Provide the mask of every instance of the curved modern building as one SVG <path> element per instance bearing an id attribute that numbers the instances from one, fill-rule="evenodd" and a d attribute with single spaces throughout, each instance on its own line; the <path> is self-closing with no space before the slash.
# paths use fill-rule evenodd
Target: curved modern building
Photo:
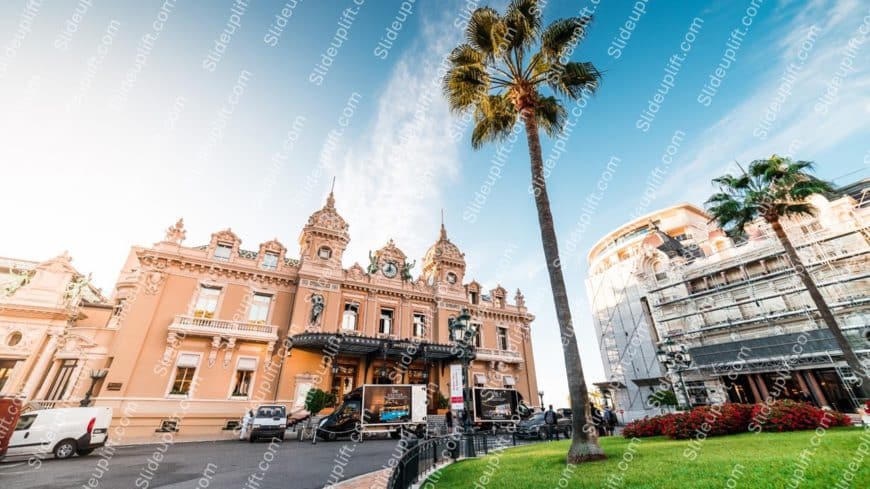
<path id="1" fill-rule="evenodd" d="M 661 412 L 648 404 L 649 396 L 656 390 L 673 388 L 681 404 L 752 403 L 774 398 L 809 400 L 816 404 L 850 413 L 863 401 L 852 384 L 857 379 L 845 363 L 843 355 L 768 225 L 760 222 L 747 228 L 747 238 L 736 243 L 711 223 L 708 214 L 689 204 L 681 204 L 635 219 L 602 238 L 589 253 L 588 295 L 608 381 L 597 384 L 618 410 L 623 410 L 625 421 Z M 870 185 L 866 180 L 849 186 L 829 199 L 815 195 L 810 201 L 817 210 L 816 215 L 784 221 L 783 226 L 859 358 L 870 367 L 870 208 L 864 198 Z M 681 364 L 660 365 L 656 355 L 658 349 L 680 355 Z"/>
<path id="2" fill-rule="evenodd" d="M 596 384 L 627 421 L 652 414 L 658 414 L 658 410 L 649 407 L 647 400 L 654 391 L 659 390 L 664 373 L 657 360 L 655 344 L 659 341 L 654 327 L 643 281 L 644 271 L 662 272 L 669 258 L 698 249 L 695 243 L 696 237 L 709 235 L 708 217 L 702 210 L 689 204 L 681 204 L 646 215 L 625 224 L 601 238 L 588 253 L 589 275 L 586 281 L 587 291 L 607 381 Z"/>

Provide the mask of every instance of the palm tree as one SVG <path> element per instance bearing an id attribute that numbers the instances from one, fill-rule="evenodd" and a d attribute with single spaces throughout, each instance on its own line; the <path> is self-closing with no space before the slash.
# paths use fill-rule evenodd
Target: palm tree
<path id="1" fill-rule="evenodd" d="M 705 204 L 714 221 L 732 237 L 743 237 L 746 226 L 761 218 L 769 224 L 785 250 L 788 259 L 804 285 L 824 322 L 834 337 L 850 368 L 861 380 L 860 389 L 864 398 L 870 397 L 870 381 L 864 368 L 837 323 L 834 316 L 817 287 L 811 275 L 800 259 L 796 250 L 782 226 L 782 220 L 795 217 L 816 215 L 816 208 L 806 199 L 815 194 L 829 194 L 834 190 L 830 184 L 811 175 L 813 163 L 805 161 L 794 162 L 787 158 L 774 155 L 768 159 L 755 160 L 749 166 L 748 170 L 737 176 L 727 174 L 712 180 L 721 190 L 709 198 Z"/>
<path id="2" fill-rule="evenodd" d="M 591 63 L 567 61 L 591 21 L 590 17 L 575 17 L 558 20 L 543 29 L 540 8 L 536 0 L 512 0 L 503 16 L 490 7 L 477 8 L 471 15 L 465 35 L 466 42 L 456 47 L 449 56 L 450 68 L 444 77 L 443 88 L 452 112 L 462 114 L 472 110 L 475 124 L 471 138 L 472 147 L 477 150 L 486 143 L 505 140 L 520 121 L 524 124 L 531 164 L 531 176 L 541 235 L 563 346 L 573 417 L 572 443 L 567 456 L 568 464 L 606 458 L 599 445 L 594 427 L 585 422 L 590 418 L 588 393 L 573 326 L 544 175 L 539 129 L 551 136 L 561 133 L 567 114 L 558 97 L 575 100 L 598 89 L 601 74 Z"/>

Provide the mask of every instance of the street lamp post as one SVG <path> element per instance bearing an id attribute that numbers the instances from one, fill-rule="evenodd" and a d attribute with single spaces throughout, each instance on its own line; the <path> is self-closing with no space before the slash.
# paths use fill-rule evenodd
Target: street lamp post
<path id="1" fill-rule="evenodd" d="M 470 323 L 471 317 L 468 310 L 463 308 L 457 318 L 451 320 L 448 325 L 462 367 L 463 385 L 463 407 L 464 411 L 463 422 L 463 436 L 466 446 L 466 456 L 474 456 L 473 431 L 471 396 L 471 391 L 469 375 L 469 365 L 476 355 L 472 339 L 476 336 L 476 327 Z"/>
<path id="2" fill-rule="evenodd" d="M 540 398 L 540 403 L 542 411 L 544 410 L 544 399 L 543 401 L 544 391 L 539 389 L 538 394 Z"/>
<path id="3" fill-rule="evenodd" d="M 670 372 L 671 370 L 677 374 L 680 386 L 685 402 L 686 408 L 691 408 L 691 403 L 682 373 L 690 368 L 692 361 L 690 354 L 684 345 L 675 345 L 672 340 L 668 339 L 663 344 L 666 348 L 661 348 L 656 352 L 659 362 L 665 365 Z"/>
<path id="4" fill-rule="evenodd" d="M 91 405 L 91 399 L 95 385 L 97 381 L 106 377 L 108 370 L 104 369 L 99 370 L 92 370 L 90 374 L 91 382 L 90 386 L 84 397 L 80 402 L 80 407 L 87 407 Z"/>

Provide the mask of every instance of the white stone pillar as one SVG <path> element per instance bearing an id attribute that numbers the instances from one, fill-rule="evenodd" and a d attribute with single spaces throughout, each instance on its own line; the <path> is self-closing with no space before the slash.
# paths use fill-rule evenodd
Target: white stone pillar
<path id="1" fill-rule="evenodd" d="M 50 334 L 49 340 L 43 349 L 37 362 L 31 370 L 24 388 L 22 392 L 24 399 L 29 399 L 34 394 L 36 389 L 44 376 L 47 368 L 50 364 L 55 352 L 57 345 L 57 336 Z"/>

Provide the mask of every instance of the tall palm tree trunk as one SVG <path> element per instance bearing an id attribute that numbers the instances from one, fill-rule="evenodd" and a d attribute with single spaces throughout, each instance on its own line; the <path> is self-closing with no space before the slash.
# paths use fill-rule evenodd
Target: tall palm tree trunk
<path id="1" fill-rule="evenodd" d="M 567 464 L 576 464 L 587 461 L 605 458 L 604 452 L 599 446 L 595 427 L 586 423 L 590 416 L 587 387 L 574 331 L 567 292 L 562 272 L 556 235 L 543 172 L 543 162 L 536 117 L 533 111 L 525 109 L 522 113 L 526 133 L 531 162 L 532 183 L 534 191 L 543 248 L 553 295 L 565 360 L 572 412 L 572 442 L 567 457 Z"/>
<path id="2" fill-rule="evenodd" d="M 786 254 L 805 287 L 816 307 L 822 319 L 834 337 L 847 363 L 853 372 L 860 380 L 859 390 L 861 397 L 865 399 L 870 398 L 870 380 L 864 367 L 854 352 L 851 346 L 839 327 L 834 316 L 817 287 L 811 275 L 800 259 L 795 249 L 778 219 L 770 221 L 770 224 L 785 250 Z"/>

